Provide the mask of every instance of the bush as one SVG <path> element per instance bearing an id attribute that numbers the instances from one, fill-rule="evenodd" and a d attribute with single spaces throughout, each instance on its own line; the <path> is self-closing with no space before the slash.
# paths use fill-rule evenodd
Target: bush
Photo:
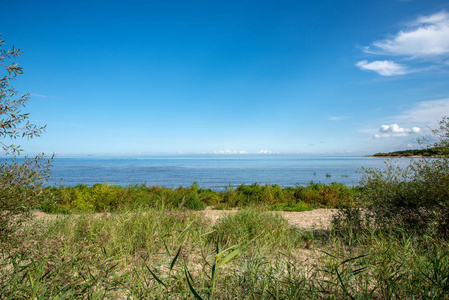
<path id="1" fill-rule="evenodd" d="M 445 236 L 449 236 L 449 143 L 449 120 L 446 116 L 440 123 L 440 128 L 433 131 L 438 139 L 431 148 L 438 149 L 439 156 L 435 158 L 425 158 L 413 160 L 410 165 L 404 168 L 399 167 L 395 160 L 386 160 L 386 170 L 370 169 L 363 169 L 364 175 L 361 180 L 362 190 L 359 195 L 359 199 L 366 209 L 366 216 L 373 219 L 373 225 L 377 228 L 385 230 L 407 229 L 419 234 L 434 233 Z"/>

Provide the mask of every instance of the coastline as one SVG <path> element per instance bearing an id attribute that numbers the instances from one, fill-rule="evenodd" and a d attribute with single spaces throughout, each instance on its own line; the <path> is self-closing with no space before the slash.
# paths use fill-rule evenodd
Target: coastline
<path id="1" fill-rule="evenodd" d="M 384 158 L 436 158 L 437 156 L 432 155 L 428 156 L 420 155 L 372 155 L 367 157 Z"/>

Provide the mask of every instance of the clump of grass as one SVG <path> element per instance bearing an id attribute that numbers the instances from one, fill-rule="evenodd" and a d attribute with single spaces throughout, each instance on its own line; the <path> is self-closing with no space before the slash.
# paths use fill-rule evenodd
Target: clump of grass
<path id="1" fill-rule="evenodd" d="M 3 299 L 97 299 L 114 298 L 116 290 L 120 288 L 121 279 L 117 271 L 118 262 L 105 256 L 98 258 L 92 259 L 89 249 L 80 249 L 76 252 L 70 253 L 65 253 L 53 247 L 49 249 L 39 249 L 32 257 L 22 256 L 10 256 L 2 260 L 0 264 L 0 292 Z"/>
<path id="2" fill-rule="evenodd" d="M 299 247 L 304 240 L 304 236 L 299 230 L 289 226 L 287 222 L 281 215 L 252 208 L 239 211 L 234 214 L 230 214 L 221 218 L 212 227 L 213 231 L 208 237 L 208 242 L 213 243 L 218 242 L 222 248 L 229 247 L 236 244 L 243 244 L 257 237 L 253 245 L 256 247 L 271 249 L 278 248 L 289 249 Z"/>
<path id="3" fill-rule="evenodd" d="M 106 214 L 95 216 L 83 214 L 79 216 L 75 215 L 55 220 L 42 228 L 42 234 L 50 238 L 56 234 L 64 237 L 64 243 L 73 247 L 92 247 L 100 251 L 104 250 L 118 258 L 140 255 L 146 255 L 163 250 L 170 244 L 181 245 L 195 240 L 199 240 L 204 228 L 207 226 L 204 219 L 194 213 L 175 210 L 150 210 L 146 211 L 138 211 L 116 214 Z"/>
<path id="4" fill-rule="evenodd" d="M 322 281 L 321 288 L 327 294 L 339 298 L 388 299 L 446 299 L 449 291 L 449 243 L 445 240 L 430 240 L 424 241 L 412 232 L 404 230 L 392 233 L 366 229 L 363 233 L 343 235 L 333 235 L 330 242 L 321 247 L 325 254 L 319 261 L 319 276 L 326 279 Z"/>

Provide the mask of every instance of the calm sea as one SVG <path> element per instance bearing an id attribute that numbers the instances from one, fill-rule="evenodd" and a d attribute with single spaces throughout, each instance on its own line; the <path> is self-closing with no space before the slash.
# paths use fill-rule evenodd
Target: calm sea
<path id="1" fill-rule="evenodd" d="M 251 156 L 211 156 L 147 157 L 55 157 L 52 172 L 52 178 L 50 184 L 57 184 L 62 178 L 61 185 L 72 186 L 79 184 L 91 185 L 104 182 L 124 186 L 134 184 L 142 184 L 172 187 L 188 186 L 197 181 L 200 187 L 220 189 L 230 184 L 234 185 L 258 183 L 263 184 L 270 183 L 285 186 L 304 185 L 313 181 L 327 184 L 337 182 L 349 185 L 357 185 L 362 174 L 359 172 L 361 167 L 381 168 L 385 167 L 384 159 L 368 157 L 339 157 L 274 155 L 266 156 Z M 406 164 L 410 160 L 404 159 L 400 162 Z"/>

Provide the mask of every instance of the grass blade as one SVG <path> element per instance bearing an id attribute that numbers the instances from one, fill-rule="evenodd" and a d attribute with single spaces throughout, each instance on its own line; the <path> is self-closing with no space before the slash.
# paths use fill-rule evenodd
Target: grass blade
<path id="1" fill-rule="evenodd" d="M 189 274 L 191 278 L 191 276 L 190 273 L 189 273 L 186 268 L 185 270 L 185 274 L 188 285 L 190 290 L 195 297 L 195 298 L 199 300 L 203 300 L 203 299 L 196 291 L 193 287 L 189 279 Z"/>
<path id="2" fill-rule="evenodd" d="M 176 261 L 178 258 L 181 251 L 181 246 L 180 246 L 178 251 L 176 255 L 172 261 L 170 265 L 170 271 L 172 270 L 174 266 Z"/>
<path id="3" fill-rule="evenodd" d="M 177 237 L 174 241 L 174 243 L 175 245 L 178 240 L 184 233 L 193 223 L 193 220 L 189 225 L 185 226 L 187 227 L 185 228 L 184 229 Z"/>
<path id="4" fill-rule="evenodd" d="M 167 252 L 170 257 L 171 255 L 171 254 L 167 245 L 165 241 L 165 239 L 162 239 L 164 245 Z"/>
<path id="5" fill-rule="evenodd" d="M 216 263 L 215 261 L 212 267 L 212 276 L 211 280 L 212 282 L 212 287 L 211 294 L 214 291 L 215 287 L 215 281 L 216 267 Z"/>
<path id="6" fill-rule="evenodd" d="M 145 264 L 145 266 L 156 281 L 162 285 L 167 289 L 167 287 L 163 282 L 163 281 L 159 279 L 156 275 L 156 274 L 153 273 L 149 267 Z"/>
<path id="7" fill-rule="evenodd" d="M 219 262 L 218 261 L 217 267 L 219 267 L 223 265 L 236 256 L 246 248 L 251 243 L 257 238 L 259 237 L 257 236 L 248 242 L 244 245 L 236 249 L 227 255 Z M 228 249 L 230 249 L 229 247 Z"/>
<path id="8" fill-rule="evenodd" d="M 217 263 L 219 259 L 220 261 L 221 256 L 226 252 L 239 246 L 240 245 L 236 245 L 232 246 L 224 250 L 219 253 L 218 252 L 215 256 L 215 260 Z M 218 251 L 218 246 L 217 249 Z"/>

